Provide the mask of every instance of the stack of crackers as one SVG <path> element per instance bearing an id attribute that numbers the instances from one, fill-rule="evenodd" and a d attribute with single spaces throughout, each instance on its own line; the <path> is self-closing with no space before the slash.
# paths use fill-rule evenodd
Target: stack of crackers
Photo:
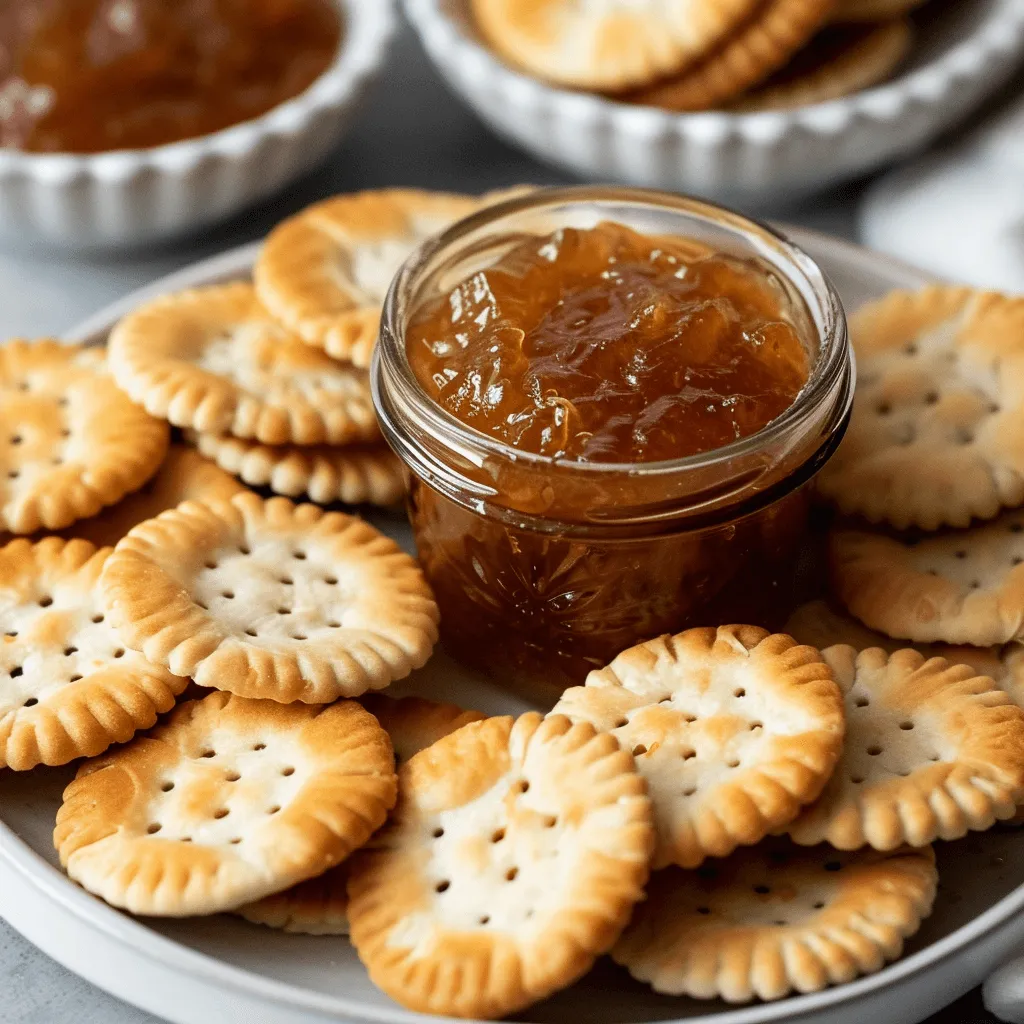
<path id="1" fill-rule="evenodd" d="M 836 99 L 883 82 L 897 70 L 909 51 L 913 35 L 908 13 L 923 0 L 641 0 L 627 4 L 599 4 L 562 0 L 473 0 L 472 8 L 479 31 L 490 46 L 513 65 L 556 85 L 603 93 L 615 99 L 677 111 L 692 111 L 721 108 L 751 111 L 796 107 Z"/>
<path id="2" fill-rule="evenodd" d="M 16 537 L 0 547 L 0 764 L 16 772 L 83 759 L 59 809 L 54 839 L 64 870 L 90 892 L 134 914 L 184 917 L 228 912 L 286 932 L 349 936 L 375 983 L 399 1003 L 424 1012 L 492 1019 L 516 1012 L 581 978 L 604 953 L 660 992 L 741 1002 L 815 990 L 882 968 L 932 909 L 938 877 L 931 845 L 1014 819 L 1024 798 L 1024 711 L 1014 701 L 1024 634 L 1024 446 L 1017 443 L 1024 301 L 952 288 L 893 294 L 852 319 L 861 377 L 849 434 L 819 484 L 844 513 L 831 534 L 833 595 L 797 610 L 785 634 L 742 624 L 694 629 L 634 646 L 563 695 L 551 712 L 501 718 L 412 696 L 397 701 L 378 692 L 426 663 L 437 640 L 438 610 L 418 563 L 357 515 L 252 492 L 192 448 L 171 443 L 171 423 L 204 451 L 265 452 L 255 482 L 285 491 L 277 466 L 381 456 L 364 384 L 370 328 L 389 271 L 413 232 L 428 233 L 475 200 L 384 192 L 331 200 L 282 225 L 266 242 L 253 285 L 236 283 L 165 297 L 128 316 L 111 335 L 110 352 L 19 341 L 0 347 L 0 525 Z M 295 490 L 328 503 L 370 491 L 316 486 L 297 469 Z"/>

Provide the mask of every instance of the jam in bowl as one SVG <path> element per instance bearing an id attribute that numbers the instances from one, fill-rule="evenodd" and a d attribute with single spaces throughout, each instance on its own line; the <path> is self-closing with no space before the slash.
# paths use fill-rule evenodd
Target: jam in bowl
<path id="1" fill-rule="evenodd" d="M 708 622 L 751 621 L 776 626 L 788 610 L 809 509 L 808 482 L 838 444 L 848 417 L 854 376 L 843 313 L 835 292 L 809 257 L 765 227 L 708 204 L 669 195 L 620 189 L 542 190 L 467 218 L 411 257 L 391 286 L 373 372 L 374 398 L 385 435 L 411 472 L 411 521 L 422 563 L 440 603 L 445 646 L 455 658 L 487 671 L 539 702 L 553 702 L 562 690 L 639 640 Z"/>

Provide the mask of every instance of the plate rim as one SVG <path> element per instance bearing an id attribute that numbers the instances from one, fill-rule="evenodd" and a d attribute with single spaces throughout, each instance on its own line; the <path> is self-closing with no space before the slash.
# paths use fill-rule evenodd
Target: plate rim
<path id="1" fill-rule="evenodd" d="M 283 1008 L 351 1018 L 376 1024 L 423 1024 L 432 1020 L 444 1024 L 465 1024 L 456 1018 L 423 1015 L 398 1006 L 378 1006 L 341 995 L 327 995 L 292 983 L 268 978 L 167 937 L 89 894 L 32 849 L 4 820 L 0 809 L 0 860 L 41 894 L 84 923 L 148 960 L 153 969 L 200 978 L 216 986 L 275 1003 Z M 932 969 L 1004 927 L 1011 927 L 1024 906 L 1024 882 L 986 910 L 941 939 L 871 975 L 813 993 L 792 996 L 775 1002 L 751 1004 L 686 1018 L 661 1021 L 657 1024 L 770 1024 L 784 1020 L 796 1023 L 806 1015 L 844 1006 Z M 170 290 L 193 287 L 244 274 L 252 265 L 261 243 L 257 241 L 208 257 L 162 277 L 108 305 L 61 335 L 66 343 L 95 343 L 122 315 L 142 301 Z M 855 270 L 870 267 L 870 272 L 886 274 L 903 286 L 921 286 L 937 278 L 909 264 L 824 232 L 782 223 L 778 228 L 817 261 L 837 260 Z"/>

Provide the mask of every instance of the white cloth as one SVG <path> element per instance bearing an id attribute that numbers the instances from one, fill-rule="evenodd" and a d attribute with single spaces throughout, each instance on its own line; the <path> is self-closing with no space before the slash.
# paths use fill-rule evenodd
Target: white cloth
<path id="1" fill-rule="evenodd" d="M 1020 98 L 988 125 L 965 140 L 886 175 L 868 189 L 860 206 L 859 225 L 864 243 L 954 281 L 1016 293 L 1024 293 L 1024 98 Z"/>

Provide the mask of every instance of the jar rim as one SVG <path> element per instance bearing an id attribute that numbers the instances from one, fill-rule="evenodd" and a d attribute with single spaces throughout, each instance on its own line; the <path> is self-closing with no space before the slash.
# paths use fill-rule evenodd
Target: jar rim
<path id="1" fill-rule="evenodd" d="M 384 302 L 379 340 L 372 360 L 371 381 L 374 405 L 384 423 L 381 379 L 386 365 L 390 384 L 398 385 L 400 407 L 413 408 L 424 421 L 459 438 L 460 444 L 483 458 L 492 457 L 515 462 L 525 469 L 558 466 L 560 472 L 573 472 L 595 479 L 622 474 L 652 476 L 707 469 L 749 456 L 783 438 L 814 413 L 820 403 L 835 391 L 836 383 L 848 369 L 850 381 L 835 419 L 844 419 L 853 401 L 853 354 L 848 343 L 845 312 L 835 287 L 811 256 L 774 227 L 718 204 L 667 192 L 616 186 L 541 187 L 475 212 L 415 249 L 394 277 Z M 403 319 L 405 304 L 420 278 L 439 254 L 457 247 L 461 241 L 493 223 L 529 211 L 573 205 L 614 204 L 621 206 L 660 207 L 725 227 L 742 236 L 759 240 L 784 258 L 787 266 L 775 268 L 790 280 L 799 275 L 814 300 L 821 323 L 819 353 L 806 382 L 787 409 L 756 432 L 709 451 L 667 460 L 644 462 L 598 462 L 561 459 L 520 449 L 462 422 L 428 395 L 415 375 L 407 356 Z M 799 291 L 806 302 L 808 292 Z"/>

